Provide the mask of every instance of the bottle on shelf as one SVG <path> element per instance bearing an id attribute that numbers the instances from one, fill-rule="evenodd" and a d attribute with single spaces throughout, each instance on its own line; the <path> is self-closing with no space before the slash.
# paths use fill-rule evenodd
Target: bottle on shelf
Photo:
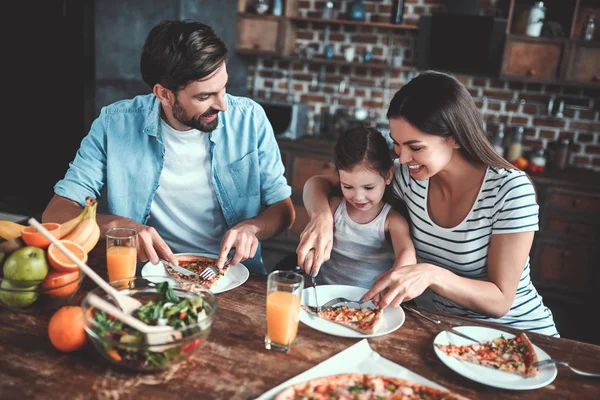
<path id="1" fill-rule="evenodd" d="M 534 37 L 538 37 L 540 36 L 545 17 L 545 12 L 546 10 L 543 1 L 539 1 L 534 4 L 530 10 L 526 30 L 526 35 Z"/>
<path id="2" fill-rule="evenodd" d="M 522 144 L 524 132 L 524 127 L 520 126 L 514 132 L 508 151 L 506 158 L 510 163 L 514 162 L 518 158 L 522 156 Z"/>
<path id="3" fill-rule="evenodd" d="M 504 124 L 500 124 L 496 135 L 494 140 L 493 145 L 496 151 L 503 157 L 504 157 L 505 153 L 504 143 L 505 137 L 504 128 Z"/>
<path id="4" fill-rule="evenodd" d="M 333 19 L 333 13 L 334 5 L 333 1 L 329 0 L 327 0 L 324 5 L 322 11 L 321 18 L 326 19 Z"/>
<path id="5" fill-rule="evenodd" d="M 544 148 L 540 148 L 533 151 L 530 156 L 529 164 L 527 169 L 529 173 L 543 173 L 545 169 L 546 163 L 546 151 Z"/>
<path id="6" fill-rule="evenodd" d="M 563 170 L 567 167 L 569 159 L 570 143 L 572 142 L 568 139 L 561 140 L 557 149 L 555 153 L 554 160 L 554 167 L 559 170 Z"/>
<path id="7" fill-rule="evenodd" d="M 272 3 L 272 15 L 277 16 L 281 16 L 283 13 L 283 0 L 273 0 Z"/>
<path id="8" fill-rule="evenodd" d="M 587 22 L 585 26 L 583 40 L 586 41 L 590 41 L 594 40 L 596 25 L 595 16 L 594 14 L 590 14 L 588 18 Z"/>
<path id="9" fill-rule="evenodd" d="M 269 8 L 269 4 L 267 0 L 257 0 L 254 4 L 254 9 L 257 14 L 261 15 L 265 14 L 268 10 Z"/>
<path id="10" fill-rule="evenodd" d="M 404 0 L 392 0 L 393 4 L 391 18 L 390 22 L 394 24 L 402 24 L 403 22 Z"/>
<path id="11" fill-rule="evenodd" d="M 349 6 L 348 19 L 356 21 L 365 21 L 366 17 L 365 8 L 363 3 L 362 0 L 353 0 L 352 4 Z"/>

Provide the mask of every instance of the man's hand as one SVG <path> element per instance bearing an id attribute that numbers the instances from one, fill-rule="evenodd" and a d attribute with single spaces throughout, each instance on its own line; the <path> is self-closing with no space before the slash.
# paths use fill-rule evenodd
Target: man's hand
<path id="1" fill-rule="evenodd" d="M 333 218 L 331 213 L 324 213 L 311 219 L 300 236 L 300 242 L 297 248 L 298 262 L 298 266 L 302 268 L 309 275 L 317 274 L 322 264 L 330 258 L 333 242 Z"/>
<path id="2" fill-rule="evenodd" d="M 231 250 L 235 247 L 235 253 L 231 260 L 231 264 L 237 264 L 250 258 L 254 257 L 257 251 L 259 242 L 254 229 L 249 225 L 243 226 L 235 227 L 227 231 L 221 243 L 221 251 L 217 263 L 217 267 L 220 271 L 225 263 Z"/>
<path id="3" fill-rule="evenodd" d="M 158 264 L 161 259 L 165 259 L 174 265 L 178 265 L 178 262 L 173 253 L 169 247 L 153 227 L 140 225 L 136 228 L 138 231 L 138 243 L 137 247 L 138 251 L 138 259 L 143 262 L 148 261 L 148 260 L 153 264 Z"/>

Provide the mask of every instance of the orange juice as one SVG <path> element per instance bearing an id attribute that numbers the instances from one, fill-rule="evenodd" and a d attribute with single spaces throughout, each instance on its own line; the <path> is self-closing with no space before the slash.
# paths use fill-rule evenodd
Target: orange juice
<path id="1" fill-rule="evenodd" d="M 135 276 L 135 271 L 137 259 L 136 247 L 116 246 L 107 248 L 107 260 L 108 276 L 110 281 L 127 278 Z"/>
<path id="2" fill-rule="evenodd" d="M 300 301 L 300 296 L 291 293 L 275 291 L 268 294 L 266 303 L 267 323 L 267 336 L 273 343 L 285 346 L 290 345 L 296 337 L 299 319 Z"/>

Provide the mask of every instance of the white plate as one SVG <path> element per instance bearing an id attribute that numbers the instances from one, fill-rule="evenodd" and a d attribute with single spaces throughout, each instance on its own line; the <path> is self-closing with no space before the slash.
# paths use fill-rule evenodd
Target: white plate
<path id="1" fill-rule="evenodd" d="M 401 307 L 396 308 L 388 307 L 383 312 L 383 322 L 378 331 L 372 334 L 364 334 L 347 327 L 338 324 L 310 314 L 301 308 L 300 321 L 314 329 L 336 336 L 355 338 L 364 338 L 380 336 L 390 333 L 401 327 L 405 320 L 405 314 Z M 344 285 L 320 285 L 316 287 L 318 299 L 321 305 L 337 297 L 344 297 L 358 301 L 367 290 L 363 288 Z M 316 306 L 315 296 L 312 287 L 303 288 L 302 300 L 302 304 L 309 306 Z M 366 302 L 363 306 L 375 308 L 372 302 Z"/>
<path id="2" fill-rule="evenodd" d="M 224 276 L 222 276 L 210 290 L 212 292 L 216 294 L 233 289 L 243 284 L 249 277 L 249 271 L 243 264 L 239 263 L 240 264 L 231 264 Z M 143 266 L 141 273 L 142 277 L 152 277 L 151 281 L 158 283 L 164 281 L 172 281 L 174 280 L 169 274 L 162 263 L 156 264 L 156 265 L 149 262 Z M 212 258 L 217 258 L 218 256 L 199 253 L 178 253 L 177 255 L 190 255 L 207 257 Z"/>
<path id="3" fill-rule="evenodd" d="M 437 344 L 446 344 L 461 345 L 472 344 L 472 342 L 447 331 L 442 331 L 434 338 L 434 351 L 443 363 L 456 372 L 470 379 L 483 384 L 503 389 L 518 390 L 527 390 L 541 388 L 551 383 L 557 377 L 557 369 L 555 365 L 540 367 L 536 377 L 523 377 L 519 375 L 507 372 L 501 371 L 459 360 L 449 356 L 435 346 Z M 507 338 L 513 338 L 515 335 L 495 329 L 486 327 L 468 326 L 455 327 L 455 329 L 482 342 L 486 342 L 503 335 Z M 548 354 L 534 344 L 534 348 L 538 357 L 539 361 L 551 358 Z"/>

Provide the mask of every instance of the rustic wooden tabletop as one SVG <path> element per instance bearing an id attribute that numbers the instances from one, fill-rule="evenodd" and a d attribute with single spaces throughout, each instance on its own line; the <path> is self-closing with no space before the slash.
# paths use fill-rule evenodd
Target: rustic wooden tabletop
<path id="1" fill-rule="evenodd" d="M 0 310 L 0 399 L 7 399 L 159 399 L 254 399 L 270 389 L 342 351 L 361 340 L 331 336 L 301 323 L 291 351 L 287 353 L 264 350 L 266 277 L 251 275 L 248 281 L 240 287 L 218 295 L 219 309 L 208 342 L 187 361 L 173 366 L 168 371 L 151 374 L 124 372 L 111 367 L 90 344 L 78 352 L 65 354 L 54 349 L 47 338 L 47 326 L 50 315 L 32 315 Z M 431 345 L 437 333 L 451 326 L 472 325 L 496 327 L 505 331 L 516 332 L 508 328 L 439 313 L 435 315 L 442 321 L 442 325 L 435 325 L 411 313 L 407 313 L 404 325 L 392 334 L 369 339 L 370 346 L 382 356 L 453 391 L 474 399 L 591 399 L 600 397 L 600 379 L 590 379 L 576 375 L 565 367 L 558 366 L 558 375 L 552 383 L 540 389 L 522 391 L 498 389 L 469 380 L 450 369 L 440 361 Z M 580 369 L 600 372 L 600 346 L 530 333 L 531 341 L 556 359 L 563 360 Z M 90 254 L 88 264 L 106 278 L 102 241 Z M 83 286 L 70 303 L 77 304 L 94 285 L 89 278 L 85 278 Z"/>

